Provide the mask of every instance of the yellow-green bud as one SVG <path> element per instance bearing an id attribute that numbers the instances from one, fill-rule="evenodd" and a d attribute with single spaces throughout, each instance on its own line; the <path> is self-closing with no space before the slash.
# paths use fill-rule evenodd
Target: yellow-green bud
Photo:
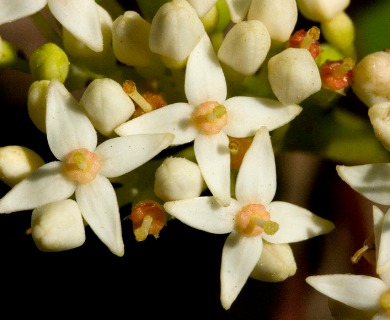
<path id="1" fill-rule="evenodd" d="M 68 250 L 81 246 L 85 241 L 85 229 L 81 212 L 75 200 L 67 199 L 47 204 L 33 210 L 31 219 L 32 237 L 39 250 L 46 252 L 56 252 Z"/>
<path id="2" fill-rule="evenodd" d="M 330 43 L 320 43 L 320 53 L 315 60 L 316 63 L 318 67 L 319 67 L 328 60 L 335 61 L 341 60 L 345 58 L 345 55 L 335 47 L 334 46 L 329 44 Z"/>
<path id="3" fill-rule="evenodd" d="M 200 18 L 202 18 L 206 16 L 214 6 L 216 4 L 217 0 L 187 0 L 195 10 Z"/>
<path id="4" fill-rule="evenodd" d="M 11 146 L 0 147 L 0 179 L 9 186 L 12 187 L 26 177 L 31 173 L 44 164 L 43 159 L 36 153 L 32 150 L 26 147 L 11 145 Z"/>
<path id="5" fill-rule="evenodd" d="M 112 134 L 115 128 L 129 119 L 135 110 L 134 104 L 130 97 L 126 94 L 119 83 L 109 78 L 105 78 L 101 79 L 95 79 L 90 83 L 84 92 L 80 100 L 80 104 L 84 109 L 87 115 L 96 129 L 103 135 L 108 136 Z"/>
<path id="6" fill-rule="evenodd" d="M 17 48 L 11 43 L 0 38 L 0 69 L 12 66 L 13 64 L 17 59 Z"/>
<path id="7" fill-rule="evenodd" d="M 263 248 L 261 256 L 259 260 L 251 273 L 250 277 L 261 281 L 274 282 L 278 282 L 283 281 L 289 277 L 293 276 L 296 273 L 297 267 L 293 254 L 292 250 L 289 244 L 273 244 L 263 240 Z"/>
<path id="8" fill-rule="evenodd" d="M 217 9 L 216 6 L 213 6 L 202 18 L 201 16 L 201 20 L 204 26 L 206 32 L 211 34 L 216 27 L 218 23 L 219 14 Z"/>
<path id="9" fill-rule="evenodd" d="M 306 18 L 313 21 L 322 22 L 330 20 L 343 11 L 349 6 L 351 0 L 326 0 L 328 1 L 320 0 L 296 0 L 298 8 L 301 14 Z"/>
<path id="10" fill-rule="evenodd" d="M 56 79 L 62 83 L 64 83 L 67 77 L 69 69 L 69 62 L 68 58 L 66 54 L 60 47 L 53 43 L 46 43 L 38 48 L 34 50 L 30 58 L 30 69 L 34 80 L 49 80 Z"/>
<path id="11" fill-rule="evenodd" d="M 49 84 L 50 84 L 50 80 L 41 80 L 39 81 L 34 81 L 31 85 L 29 89 L 28 94 L 27 104 L 29 117 L 37 128 L 44 133 L 46 133 L 46 127 L 45 123 L 46 119 L 46 96 Z"/>

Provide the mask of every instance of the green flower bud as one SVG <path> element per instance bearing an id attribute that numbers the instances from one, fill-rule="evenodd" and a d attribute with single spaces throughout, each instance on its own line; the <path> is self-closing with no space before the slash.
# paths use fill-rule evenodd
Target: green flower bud
<path id="1" fill-rule="evenodd" d="M 17 59 L 17 48 L 11 43 L 0 38 L 0 69 L 12 66 L 15 62 Z"/>
<path id="2" fill-rule="evenodd" d="M 46 133 L 46 127 L 45 123 L 46 113 L 46 96 L 49 84 L 50 84 L 50 80 L 41 80 L 39 81 L 34 81 L 31 85 L 29 89 L 28 94 L 27 104 L 29 117 L 37 128 L 44 133 Z"/>
<path id="3" fill-rule="evenodd" d="M 250 276 L 251 278 L 262 281 L 273 282 L 278 282 L 283 281 L 289 277 L 293 276 L 296 273 L 297 267 L 293 254 L 292 250 L 289 244 L 274 244 L 264 241 L 263 242 L 263 248 L 261 256 Z"/>
<path id="4" fill-rule="evenodd" d="M 69 68 L 69 61 L 67 56 L 65 52 L 59 47 L 53 43 L 46 43 L 38 48 L 34 50 L 30 58 L 30 69 L 34 80 L 47 80 L 56 79 L 63 83 L 64 83 L 68 74 Z"/>
<path id="5" fill-rule="evenodd" d="M 288 48 L 270 58 L 268 62 L 268 77 L 272 90 L 279 101 L 285 104 L 289 104 L 293 103 L 298 104 L 311 95 L 317 92 L 321 89 L 322 83 L 318 67 L 315 62 L 310 53 L 307 49 L 299 48 Z"/>
<path id="6" fill-rule="evenodd" d="M 157 196 L 164 201 L 170 201 L 198 197 L 205 188 L 205 184 L 199 168 L 197 164 L 184 158 L 170 157 L 165 159 L 155 172 L 155 176 L 154 191 Z"/>
<path id="7" fill-rule="evenodd" d="M 85 228 L 81 212 L 75 200 L 67 199 L 47 204 L 33 210 L 31 219 L 32 237 L 39 250 L 46 252 L 56 252 L 68 250 L 81 246 L 85 241 Z"/>
<path id="8" fill-rule="evenodd" d="M 356 59 L 356 55 L 354 43 L 355 39 L 355 31 L 354 24 L 350 17 L 343 11 L 342 11 L 330 20 L 324 21 L 320 24 L 321 33 L 328 42 L 337 48 L 347 56 Z"/>
<path id="9" fill-rule="evenodd" d="M 267 29 L 263 23 L 257 20 L 251 20 L 249 21 L 243 21 L 236 24 L 229 31 L 223 41 L 218 51 L 218 58 L 224 63 L 239 73 L 245 75 L 253 75 L 259 68 L 265 59 L 270 48 L 271 42 L 270 36 Z"/>
<path id="10" fill-rule="evenodd" d="M 366 56 L 359 61 L 355 66 L 353 70 L 353 81 L 351 85 L 352 89 L 359 99 L 369 107 L 370 107 L 377 103 L 381 102 L 390 101 L 390 51 L 377 51 Z"/>
<path id="11" fill-rule="evenodd" d="M 322 22 L 327 21 L 332 19 L 341 12 L 345 10 L 350 4 L 350 0 L 329 0 L 325 1 L 321 0 L 296 0 L 298 8 L 301 14 L 306 18 L 313 21 Z"/>
<path id="12" fill-rule="evenodd" d="M 204 26 L 206 32 L 210 34 L 214 31 L 217 26 L 218 22 L 218 19 L 219 15 L 216 6 L 213 6 L 202 18 L 201 16 L 201 20 Z"/>
<path id="13" fill-rule="evenodd" d="M 336 47 L 327 43 L 320 43 L 320 53 L 315 60 L 316 63 L 318 67 L 319 67 L 328 60 L 332 61 L 336 61 L 341 60 L 345 58 L 345 55 L 340 52 Z"/>
<path id="14" fill-rule="evenodd" d="M 248 14 L 248 20 L 254 19 L 263 22 L 269 33 L 272 40 L 283 42 L 287 41 L 290 37 L 295 27 L 298 16 L 298 12 L 297 5 L 295 0 L 252 0 Z"/>
<path id="15" fill-rule="evenodd" d="M 125 93 L 120 84 L 113 80 L 108 78 L 104 78 L 102 79 L 95 79 L 90 83 L 84 92 L 80 100 L 80 104 L 84 109 L 87 115 L 96 129 L 98 131 L 105 136 L 111 135 L 116 127 L 128 120 L 135 111 L 135 107 L 130 97 Z"/>
<path id="16" fill-rule="evenodd" d="M 32 150 L 28 148 L 20 146 L 13 145 L 11 146 L 0 147 L 0 179 L 9 186 L 12 187 L 26 177 L 31 173 L 44 164 L 43 159 L 36 153 Z"/>

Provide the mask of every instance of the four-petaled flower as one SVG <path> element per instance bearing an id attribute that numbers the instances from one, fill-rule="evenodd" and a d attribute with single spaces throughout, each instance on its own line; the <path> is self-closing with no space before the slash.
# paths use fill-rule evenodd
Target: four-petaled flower
<path id="1" fill-rule="evenodd" d="M 53 161 L 43 165 L 23 180 L 14 186 L 0 201 L 0 214 L 32 209 L 60 200 L 67 199 L 74 193 L 84 219 L 103 243 L 117 256 L 123 256 L 124 252 L 119 209 L 115 191 L 109 179 L 122 175 L 136 168 L 145 163 L 171 144 L 173 138 L 173 134 L 136 135 L 109 139 L 97 146 L 97 134 L 92 124 L 76 101 L 63 84 L 56 80 L 52 80 L 49 86 L 47 96 L 46 129 L 49 147 L 58 161 Z"/>
<path id="2" fill-rule="evenodd" d="M 167 202 L 163 205 L 167 212 L 189 226 L 208 232 L 216 234 L 230 233 L 225 242 L 222 254 L 221 275 L 221 303 L 225 309 L 229 309 L 243 287 L 261 255 L 263 244 L 263 239 L 271 243 L 291 243 L 311 238 L 331 231 L 334 227 L 333 223 L 315 215 L 309 211 L 296 205 L 280 201 L 272 201 L 276 191 L 276 173 L 275 160 L 269 133 L 265 126 L 257 131 L 253 141 L 245 155 L 238 174 L 235 191 L 237 200 L 232 198 L 229 206 L 222 206 L 218 204 L 214 197 L 207 196 Z"/>

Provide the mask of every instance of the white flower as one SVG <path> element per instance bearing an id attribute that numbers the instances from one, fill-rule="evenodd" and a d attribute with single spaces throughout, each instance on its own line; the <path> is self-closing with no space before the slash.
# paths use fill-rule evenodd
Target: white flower
<path id="1" fill-rule="evenodd" d="M 53 80 L 49 86 L 47 97 L 46 123 L 47 137 L 50 149 L 58 160 L 45 164 L 12 188 L 0 201 L 0 212 L 5 213 L 33 209 L 55 201 L 67 199 L 74 193 L 84 219 L 104 244 L 116 255 L 122 256 L 124 252 L 118 204 L 114 188 L 108 178 L 120 176 L 134 169 L 148 161 L 171 143 L 173 138 L 172 134 L 142 135 L 109 139 L 97 146 L 97 134 L 93 126 L 76 101 L 61 82 Z"/>
<path id="2" fill-rule="evenodd" d="M 36 0 L 32 1 L 20 0 L 0 0 L 0 25 L 7 23 L 32 15 L 36 13 L 48 5 L 50 10 L 53 15 L 62 25 L 65 28 L 77 38 L 88 46 L 91 50 L 98 52 L 103 50 L 103 37 L 99 17 L 97 5 L 95 0 Z"/>
<path id="3" fill-rule="evenodd" d="M 253 136 L 256 130 L 265 125 L 270 131 L 289 122 L 301 112 L 302 108 L 294 104 L 284 106 L 276 100 L 254 97 L 233 97 L 226 100 L 227 94 L 227 88 L 224 75 L 208 36 L 205 35 L 189 56 L 186 69 L 185 80 L 185 93 L 189 103 L 175 103 L 142 115 L 119 126 L 115 131 L 118 135 L 123 136 L 139 133 L 156 133 L 169 132 L 175 135 L 173 145 L 179 145 L 194 141 L 196 159 L 208 188 L 220 204 L 228 205 L 230 201 L 230 164 L 229 141 L 228 136 L 235 137 L 244 137 Z"/>
<path id="4" fill-rule="evenodd" d="M 350 4 L 350 0 L 330 0 L 326 1 L 318 0 L 297 0 L 297 5 L 300 12 L 304 17 L 313 21 L 322 22 L 330 20 L 340 13 L 344 11 Z"/>
<path id="5" fill-rule="evenodd" d="M 271 243 L 289 243 L 303 240 L 329 232 L 334 228 L 333 223 L 317 216 L 305 209 L 289 203 L 280 201 L 272 201 L 276 191 L 276 176 L 275 159 L 269 134 L 266 128 L 262 127 L 256 134 L 252 143 L 245 155 L 237 177 L 235 192 L 237 200 L 231 199 L 230 206 L 225 207 L 218 205 L 214 197 L 203 197 L 167 202 L 163 205 L 166 211 L 184 223 L 197 229 L 216 234 L 230 233 L 225 242 L 222 253 L 221 276 L 221 304 L 228 310 L 240 292 L 261 256 L 263 244 L 263 239 Z"/>
<path id="6" fill-rule="evenodd" d="M 374 206 L 373 213 L 375 241 L 377 260 L 376 271 L 380 278 L 363 275 L 341 274 L 312 276 L 306 278 L 307 283 L 323 294 L 346 305 L 363 311 L 374 312 L 373 320 L 388 320 L 390 309 L 390 268 L 390 234 L 389 230 L 390 218 L 390 209 L 384 215 L 380 209 Z"/>

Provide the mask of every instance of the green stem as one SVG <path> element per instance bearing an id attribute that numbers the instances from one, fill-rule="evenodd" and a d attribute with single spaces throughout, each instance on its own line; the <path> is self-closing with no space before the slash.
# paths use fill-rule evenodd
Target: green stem
<path id="1" fill-rule="evenodd" d="M 48 41 L 53 43 L 59 46 L 60 47 L 62 47 L 62 42 L 61 38 L 51 25 L 49 23 L 45 17 L 43 16 L 41 12 L 39 12 L 30 16 L 32 20 L 37 27 L 41 33 Z"/>

